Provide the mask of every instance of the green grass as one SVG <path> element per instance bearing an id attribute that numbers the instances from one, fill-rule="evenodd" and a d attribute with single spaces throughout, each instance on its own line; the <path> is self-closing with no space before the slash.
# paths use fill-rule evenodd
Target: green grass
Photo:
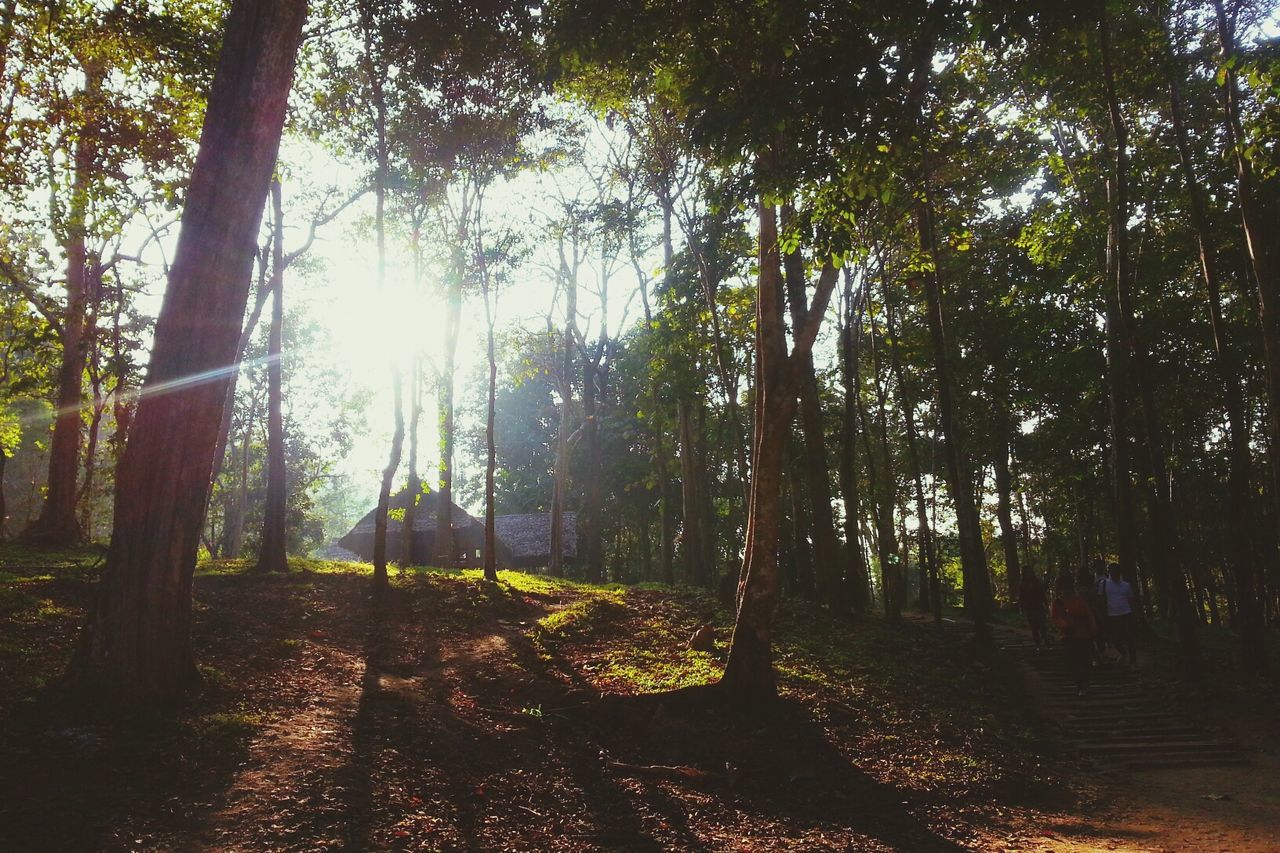
<path id="1" fill-rule="evenodd" d="M 245 711 L 225 711 L 200 715 L 182 721 L 179 738 L 198 751 L 209 753 L 235 753 L 245 751 L 252 737 L 260 731 L 265 721 L 263 715 Z"/>

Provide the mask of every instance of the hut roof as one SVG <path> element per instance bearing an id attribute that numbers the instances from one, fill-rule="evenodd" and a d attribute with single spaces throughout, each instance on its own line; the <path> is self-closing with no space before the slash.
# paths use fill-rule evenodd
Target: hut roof
<path id="1" fill-rule="evenodd" d="M 415 509 L 413 525 L 415 531 L 435 531 L 437 510 L 439 503 L 439 492 L 432 492 L 422 496 Z M 455 530 L 467 528 L 479 524 L 477 520 L 456 504 L 451 503 L 451 525 Z M 359 520 L 346 536 L 365 533 L 372 535 L 375 525 L 376 507 Z M 408 507 L 411 496 L 407 488 L 392 496 L 389 505 L 389 509 L 402 509 Z M 401 526 L 401 521 L 388 517 L 388 531 L 399 530 Z"/>
<path id="2" fill-rule="evenodd" d="M 494 520 L 496 534 L 510 549 L 514 560 L 550 556 L 551 517 L 549 513 L 528 513 L 496 516 Z M 564 538 L 563 555 L 568 558 L 577 558 L 576 512 L 565 512 L 562 517 Z"/>

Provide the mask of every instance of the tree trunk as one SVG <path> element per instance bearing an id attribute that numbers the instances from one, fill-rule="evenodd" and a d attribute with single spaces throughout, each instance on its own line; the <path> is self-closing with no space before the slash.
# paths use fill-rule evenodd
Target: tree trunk
<path id="1" fill-rule="evenodd" d="M 243 368 L 243 356 L 260 319 L 262 310 L 271 291 L 268 285 L 268 268 L 265 246 L 258 255 L 259 271 L 255 298 L 253 306 L 241 332 L 236 349 L 236 369 L 230 372 L 215 458 L 209 485 L 211 491 L 222 472 L 233 419 L 235 397 L 240 373 Z M 119 422 L 120 406 L 117 406 L 117 422 Z"/>
<path id="2" fill-rule="evenodd" d="M 95 484 L 97 464 L 97 456 L 101 425 L 105 405 L 100 398 L 100 385 L 95 382 L 93 410 L 89 426 L 85 452 L 84 477 L 80 487 L 78 500 L 80 511 L 78 525 L 87 541 L 92 541 L 94 525 L 94 508 L 93 491 Z"/>
<path id="3" fill-rule="evenodd" d="M 728 695 L 744 704 L 772 699 L 777 693 L 772 665 L 771 628 L 779 594 L 779 577 L 777 556 L 783 455 L 797 401 L 796 388 L 787 381 L 787 353 L 782 317 L 783 286 L 777 237 L 776 209 L 762 200 L 758 206 L 759 228 L 759 272 L 756 317 L 756 413 L 746 548 L 737 596 L 737 614 L 726 666 L 720 685 Z"/>
<path id="4" fill-rule="evenodd" d="M 955 509 L 960 546 L 965 608 L 974 622 L 976 637 L 980 645 L 988 642 L 991 607 L 991 590 L 978 513 L 972 494 L 969 470 L 964 452 L 960 416 L 956 410 L 951 348 L 944 311 L 940 256 L 938 252 L 929 147 L 932 133 L 924 100 L 931 84 L 933 55 L 943 16 L 950 8 L 948 0 L 938 0 L 931 7 L 915 48 L 914 67 L 907 102 L 913 118 L 918 122 L 922 148 L 919 174 L 922 196 L 914 211 L 920 251 L 933 263 L 923 276 L 938 395 L 938 417 L 951 496 Z"/>
<path id="5" fill-rule="evenodd" d="M 7 506 L 4 487 L 6 466 L 10 456 L 7 448 L 0 446 L 0 542 L 7 540 Z"/>
<path id="6" fill-rule="evenodd" d="M 604 581 L 603 551 L 601 523 L 601 483 L 604 477 L 600 441 L 598 403 L 600 364 L 606 344 L 603 339 L 598 343 L 596 355 L 583 358 L 584 439 L 586 446 L 587 468 L 585 487 L 585 499 L 582 509 L 581 539 L 586 579 L 590 582 L 599 583 Z"/>
<path id="7" fill-rule="evenodd" d="M 806 490 L 802 486 L 804 479 L 801 472 L 801 464 L 798 460 L 801 454 L 794 431 L 785 450 L 786 455 L 783 478 L 784 489 L 790 494 L 790 518 L 793 534 L 793 552 L 795 583 L 794 591 L 809 601 L 816 600 L 816 583 L 814 567 L 814 552 L 811 546 L 812 528 Z M 787 521 L 786 503 L 782 512 L 782 522 L 785 527 Z"/>
<path id="8" fill-rule="evenodd" d="M 420 356 L 416 353 L 411 357 L 410 370 L 409 399 L 410 411 L 408 434 L 409 453 L 407 486 L 410 498 L 406 504 L 401 529 L 400 562 L 402 566 L 416 566 L 422 563 L 424 556 L 416 546 L 416 515 L 423 496 L 422 481 L 418 465 L 421 416 L 423 412 L 422 395 L 422 364 Z M 412 285 L 416 293 L 422 287 L 422 255 L 420 243 L 420 222 L 415 221 L 411 236 L 413 262 Z"/>
<path id="9" fill-rule="evenodd" d="M 453 461 L 456 441 L 455 430 L 455 389 L 456 353 L 459 336 L 462 295 L 462 278 L 465 273 L 464 262 L 458 257 L 455 261 L 455 275 L 448 288 L 448 304 L 445 314 L 445 339 L 444 366 L 441 378 L 440 427 L 440 439 L 441 453 L 437 502 L 435 555 L 437 566 L 453 566 L 457 561 L 452 522 Z"/>
<path id="10" fill-rule="evenodd" d="M 268 340 L 267 443 L 267 485 L 261 542 L 256 570 L 260 572 L 287 572 L 286 520 L 287 482 L 282 406 L 283 270 L 283 212 L 280 181 L 273 179 L 270 189 L 274 223 L 272 246 L 272 271 L 271 275 L 272 309 Z"/>
<path id="11" fill-rule="evenodd" d="M 558 388 L 561 399 L 554 471 L 550 535 L 550 572 L 557 576 L 564 575 L 564 541 L 563 518 L 567 501 L 569 454 L 570 421 L 572 409 L 572 379 L 576 343 L 577 293 L 576 270 L 570 270 L 564 261 L 562 249 L 561 275 L 566 294 L 566 316 L 562 339 L 561 362 L 559 367 Z"/>
<path id="12" fill-rule="evenodd" d="M 854 613 L 863 613 L 869 608 L 871 600 L 869 574 L 861 541 L 859 525 L 860 509 L 860 490 L 857 445 L 858 421 L 859 368 L 854 325 L 861 325 L 862 309 L 854 309 L 854 292 L 852 275 L 846 266 L 844 273 L 844 321 L 840 337 L 841 377 L 845 398 L 842 412 L 840 472 L 844 509 L 847 599 Z"/>
<path id="13" fill-rule="evenodd" d="M 415 355 L 410 363 L 409 402 L 410 413 L 408 432 L 408 469 L 407 490 L 410 497 L 405 506 L 401 525 L 399 554 L 401 566 L 421 565 L 422 556 L 415 546 L 416 516 L 422 494 L 422 484 L 418 464 L 419 439 L 421 415 L 423 410 L 421 389 L 422 375 L 419 358 Z"/>
<path id="14" fill-rule="evenodd" d="M 877 425 L 880 436 L 880 472 L 873 484 L 877 505 L 876 519 L 877 547 L 884 584 L 885 617 L 890 621 L 899 621 L 905 597 L 906 574 L 904 565 L 900 562 L 893 515 L 897 504 L 897 482 L 891 450 L 887 414 L 887 396 L 882 378 L 882 365 L 879 353 L 882 341 L 876 321 L 871 296 L 871 284 L 869 278 L 866 283 L 867 292 L 866 305 L 871 324 L 871 348 Z"/>
<path id="15" fill-rule="evenodd" d="M 886 278 L 882 278 L 887 332 L 894 343 L 889 349 L 898 405 L 903 414 L 908 455 L 914 490 L 917 545 L 921 567 L 921 608 L 933 613 L 936 621 L 941 621 L 941 592 L 939 588 L 938 560 L 924 490 L 914 400 L 907 385 L 898 346 L 899 336 L 892 290 Z"/>
<path id="16" fill-rule="evenodd" d="M 1194 674 L 1198 660 L 1197 626 L 1181 568 L 1181 557 L 1169 494 L 1169 479 L 1163 443 L 1163 435 L 1152 385 L 1147 350 L 1135 321 L 1130 288 L 1131 271 L 1128 249 L 1128 223 L 1130 212 L 1128 193 L 1128 132 L 1122 115 L 1114 81 L 1109 22 L 1105 11 L 1100 20 L 1099 30 L 1104 90 L 1114 145 L 1111 174 L 1108 181 L 1108 269 L 1115 292 L 1120 332 L 1132 357 L 1133 377 L 1141 401 L 1143 432 L 1150 464 L 1153 532 L 1152 542 L 1155 552 L 1156 571 L 1162 573 L 1177 629 L 1180 662 L 1186 674 Z"/>
<path id="17" fill-rule="evenodd" d="M 693 423 L 692 407 L 698 404 L 682 399 L 677 401 L 677 415 L 679 427 L 683 517 L 682 546 L 687 581 L 700 586 L 710 586 L 714 577 L 714 563 L 707 546 L 707 537 L 709 533 L 704 524 L 705 518 L 701 485 L 703 462 L 699 457 L 696 430 Z"/>
<path id="18" fill-rule="evenodd" d="M 812 353 L 800 360 L 799 407 L 803 452 L 799 457 L 810 508 L 818 601 L 840 610 L 844 609 L 843 590 L 837 582 L 840 559 L 828 476 L 829 466 L 826 456 L 826 438 Z M 800 329 L 807 319 L 807 298 L 804 262 L 798 251 L 787 252 L 784 259 L 787 299 L 793 328 Z M 782 224 L 785 229 L 795 214 L 789 204 L 782 207 Z"/>
<path id="19" fill-rule="evenodd" d="M 737 616 L 724 674 L 719 685 L 726 698 L 746 705 L 775 697 L 776 684 L 772 667 L 771 628 L 779 592 L 777 552 L 783 454 L 798 400 L 797 362 L 810 352 L 836 280 L 837 270 L 829 263 L 825 264 L 803 326 L 794 331 L 794 352 L 788 357 L 783 319 L 784 299 L 775 207 L 761 200 L 759 207 L 759 279 L 756 312 L 756 384 L 755 435 L 745 556 L 737 594 Z"/>
<path id="20" fill-rule="evenodd" d="M 113 534 L 103 576 L 68 671 L 72 683 L 97 695 L 100 708 L 165 705 L 179 698 L 196 678 L 190 640 L 192 581 L 228 379 L 248 295 L 254 241 L 277 153 L 306 5 L 304 0 L 288 0 L 267 4 L 236 0 L 230 10 L 184 212 L 183 225 L 155 333 L 148 376 L 117 478 Z"/>
<path id="21" fill-rule="evenodd" d="M 240 558 L 243 548 L 245 526 L 247 519 L 250 459 L 251 455 L 253 426 L 257 416 L 257 396 L 255 392 L 251 397 L 249 410 L 242 436 L 239 457 L 240 465 L 239 474 L 230 500 L 231 518 L 224 526 L 225 530 L 226 545 L 223 550 L 224 555 L 231 560 Z"/>
<path id="22" fill-rule="evenodd" d="M 954 383 L 951 370 L 951 347 L 946 330 L 932 204 L 927 198 L 917 208 L 917 224 L 921 250 L 933 261 L 933 268 L 923 273 L 938 395 L 938 419 L 943 438 L 943 446 L 948 482 L 955 510 L 960 543 L 965 609 L 974 622 L 979 642 L 987 642 L 991 605 L 991 592 L 978 515 L 971 488 L 969 469 L 965 463 L 960 423 L 954 400 Z"/>
<path id="23" fill-rule="evenodd" d="M 1228 338 L 1222 314 L 1220 277 L 1216 249 L 1208 222 L 1204 192 L 1196 176 L 1187 129 L 1184 122 L 1178 75 L 1170 74 L 1170 96 L 1172 123 L 1190 205 L 1191 220 L 1197 234 L 1201 274 L 1205 283 L 1215 356 L 1228 422 L 1230 449 L 1228 530 L 1228 558 L 1235 580 L 1240 606 L 1240 631 L 1242 661 L 1247 672 L 1269 672 L 1259 568 L 1255 566 L 1253 545 L 1257 537 L 1257 515 L 1251 496 L 1251 461 L 1242 386 L 1245 368 L 1237 346 Z M 1234 68 L 1229 68 L 1226 89 L 1229 137 L 1236 158 L 1238 187 L 1242 216 L 1254 221 L 1258 215 L 1249 163 L 1238 150 L 1238 95 Z M 1271 267 L 1271 246 L 1255 243 L 1250 234 L 1258 235 L 1256 222 L 1245 223 L 1246 242 L 1259 286 L 1260 305 L 1265 288 L 1272 310 L 1276 301 L 1274 277 L 1263 286 L 1264 275 L 1275 275 Z M 1272 316 L 1270 341 L 1264 321 L 1264 351 L 1268 360 L 1269 388 L 1280 388 L 1280 372 L 1271 362 L 1280 356 L 1280 339 Z M 1271 394 L 1271 448 L 1274 469 L 1280 472 L 1280 394 Z M 1215 1 L 1224 55 L 1234 51 L 1234 41 L 1220 0 Z M 1273 473 L 1272 491 L 1280 502 L 1280 489 Z"/>
<path id="24" fill-rule="evenodd" d="M 495 426 L 496 422 L 496 395 L 497 367 L 493 313 L 489 299 L 489 289 L 487 285 L 484 297 L 487 329 L 486 350 L 488 369 L 485 440 L 486 445 L 485 514 L 484 575 L 486 580 L 497 582 L 496 515 L 495 486 L 496 456 Z"/>
<path id="25" fill-rule="evenodd" d="M 1006 587 L 1009 600 L 1017 603 L 1021 584 L 1021 567 L 1019 561 L 1017 534 L 1012 517 L 1012 479 L 1009 460 L 1010 448 L 1010 435 L 1012 428 L 1007 389 L 999 388 L 996 393 L 997 422 L 996 427 L 994 465 L 997 500 L 997 516 L 1000 529 L 1000 536 L 1006 571 Z"/>
<path id="26" fill-rule="evenodd" d="M 389 158 L 386 121 L 386 105 L 383 83 L 384 63 L 375 60 L 375 23 L 368 3 L 359 3 L 359 12 L 363 31 L 365 72 L 372 88 L 376 139 L 375 210 L 375 228 L 377 259 L 377 292 L 385 292 L 386 266 L 385 202 L 389 171 Z M 403 450 L 404 431 L 402 374 L 399 365 L 394 363 L 389 366 L 393 392 L 394 426 L 388 463 L 383 472 L 375 514 L 373 553 L 373 586 L 375 594 L 380 594 L 389 588 L 387 565 L 387 532 L 391 493 Z"/>
<path id="27" fill-rule="evenodd" d="M 65 284 L 66 306 L 59 334 L 62 353 L 59 365 L 54 429 L 50 444 L 47 494 L 39 518 L 22 536 L 28 542 L 56 546 L 74 545 L 84 536 L 76 516 L 77 486 L 82 438 L 83 381 L 92 330 L 88 327 L 88 307 L 91 294 L 94 262 L 87 248 L 87 224 L 92 174 L 96 167 L 96 135 L 90 126 L 81 128 L 73 153 L 73 178 L 62 247 L 67 260 Z M 85 81 L 82 94 L 91 100 L 99 96 L 106 75 L 99 62 L 87 62 L 84 67 Z"/>

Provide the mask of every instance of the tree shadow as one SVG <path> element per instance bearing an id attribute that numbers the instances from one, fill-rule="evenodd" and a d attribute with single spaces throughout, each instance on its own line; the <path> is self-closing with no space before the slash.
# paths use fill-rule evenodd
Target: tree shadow
<path id="1" fill-rule="evenodd" d="M 447 849 L 483 849 L 515 844 L 532 848 L 556 846 L 557 839 L 606 846 L 627 845 L 634 849 L 662 849 L 663 842 L 649 834 L 622 790 L 602 772 L 598 750 L 591 741 L 562 738 L 565 719 L 556 708 L 582 700 L 582 694 L 550 676 L 521 632 L 490 623 L 464 636 L 450 635 L 451 648 L 442 648 L 439 641 L 417 645 L 417 655 L 406 657 L 400 639 L 423 626 L 411 624 L 409 598 L 396 590 L 370 614 L 360 700 L 353 725 L 351 761 L 340 774 L 346 805 L 342 838 L 345 849 L 358 850 L 425 843 Z M 496 636 L 510 654 L 489 680 L 476 680 L 471 669 L 487 662 L 469 657 L 468 643 L 492 648 Z"/>
<path id="2" fill-rule="evenodd" d="M 81 695 L 53 688 L 10 707 L 0 721 L 0 849 L 103 849 L 171 846 L 176 840 L 198 834 L 209 807 L 224 795 L 239 773 L 260 724 L 260 715 L 245 706 L 234 677 L 206 663 L 200 688 L 184 706 L 170 713 L 144 717 L 107 717 Z M 196 649 L 224 642 L 229 635 L 246 631 L 245 622 L 219 608 L 229 592 L 239 601 L 249 586 L 271 598 L 274 633 L 254 637 L 253 676 L 269 682 L 290 665 L 296 649 L 277 641 L 297 630 L 305 611 L 301 602 L 279 593 L 278 579 L 202 578 L 196 608 Z M 54 602 L 65 601 L 52 585 Z"/>
<path id="3" fill-rule="evenodd" d="M 627 756 L 627 765 L 696 768 L 707 774 L 701 787 L 723 801 L 729 812 L 746 812 L 790 836 L 785 843 L 807 846 L 884 844 L 899 849 L 953 851 L 964 847 L 938 834 L 906 806 L 917 795 L 877 781 L 855 766 L 835 747 L 804 705 L 779 698 L 768 708 L 737 709 L 721 704 L 711 691 L 675 697 L 676 701 L 664 705 L 658 696 L 643 696 L 622 704 L 622 715 L 636 724 L 623 730 L 610 720 L 600 720 L 598 735 L 616 757 Z M 670 822 L 684 821 L 689 801 L 683 790 L 699 783 L 666 781 L 655 784 L 652 799 Z"/>

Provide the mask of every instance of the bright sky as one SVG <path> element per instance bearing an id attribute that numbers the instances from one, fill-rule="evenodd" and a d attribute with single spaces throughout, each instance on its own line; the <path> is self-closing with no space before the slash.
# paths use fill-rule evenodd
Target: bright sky
<path id="1" fill-rule="evenodd" d="M 286 307 L 302 307 L 322 326 L 322 346 L 305 356 L 309 361 L 332 363 L 352 386 L 367 388 L 371 395 L 365 414 L 366 434 L 358 438 L 351 454 L 338 467 L 353 474 L 362 498 L 370 505 L 375 501 L 382 467 L 387 463 L 393 423 L 390 365 L 393 358 L 406 371 L 415 350 L 422 353 L 430 364 L 443 365 L 444 313 L 436 269 L 424 264 L 423 287 L 414 293 L 412 256 L 406 239 L 389 236 L 385 291 L 378 292 L 376 247 L 372 231 L 373 198 L 370 194 L 321 231 L 310 254 L 321 266 L 304 276 L 286 275 Z M 334 199 L 346 199 L 360 174 L 311 146 L 294 141 L 286 144 L 281 157 L 288 165 L 284 187 L 287 252 L 306 239 L 306 213 L 315 207 L 297 199 L 305 190 L 299 176 L 313 186 L 333 185 L 342 188 Z M 548 253 L 555 250 L 549 241 L 536 246 L 531 258 L 500 293 L 497 326 L 543 329 L 556 294 Z M 489 190 L 485 202 L 486 217 L 497 226 L 521 227 L 537 236 L 537 219 L 548 214 L 545 201 L 554 191 L 545 176 L 527 175 Z M 458 410 L 477 402 L 466 399 L 472 379 L 484 364 L 486 334 L 482 301 L 477 294 L 464 302 L 457 355 L 456 402 Z M 424 393 L 419 457 L 422 474 L 435 476 L 438 441 L 434 385 L 428 380 Z M 625 319 L 622 311 L 637 283 L 628 263 L 618 269 L 610 286 L 610 322 L 616 332 L 622 322 L 634 323 L 640 306 L 635 301 Z M 587 265 L 580 274 L 579 299 L 580 325 L 598 323 L 599 307 L 595 294 L 596 268 Z M 461 449 L 454 461 L 460 477 L 479 476 L 483 463 Z M 426 256 L 432 255 L 432 232 L 428 226 L 422 236 Z M 563 323 L 563 308 L 556 304 L 553 322 Z M 407 475 L 407 443 L 400 476 Z"/>

